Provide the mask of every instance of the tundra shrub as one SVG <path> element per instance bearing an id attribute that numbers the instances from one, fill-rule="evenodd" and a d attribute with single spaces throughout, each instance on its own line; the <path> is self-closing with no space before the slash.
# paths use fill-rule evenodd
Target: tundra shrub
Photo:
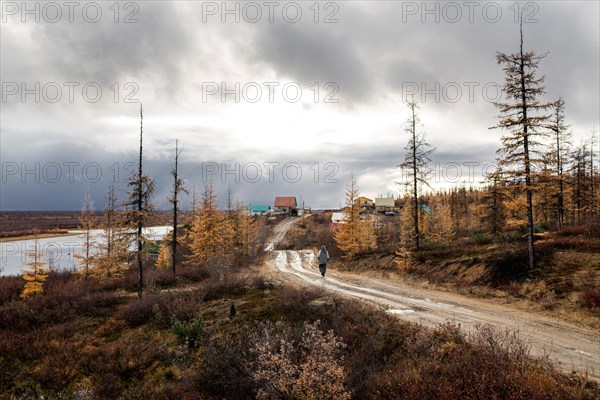
<path id="1" fill-rule="evenodd" d="M 345 385 L 346 374 L 342 364 L 344 359 L 340 354 L 346 345 L 332 331 L 324 332 L 319 329 L 319 320 L 313 324 L 305 322 L 300 340 L 295 339 L 291 331 L 280 322 L 274 325 L 268 322 L 263 325 L 260 330 L 251 337 L 251 351 L 255 356 L 254 360 L 250 362 L 251 375 L 258 387 L 257 399 L 273 399 L 277 398 L 300 399 L 350 399 L 350 394 Z"/>

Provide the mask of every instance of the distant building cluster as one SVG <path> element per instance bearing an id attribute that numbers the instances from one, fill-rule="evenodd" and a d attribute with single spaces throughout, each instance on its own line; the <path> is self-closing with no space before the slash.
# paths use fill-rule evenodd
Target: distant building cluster
<path id="1" fill-rule="evenodd" d="M 303 208 L 298 206 L 298 203 L 296 197 L 290 196 L 279 196 L 274 199 L 273 207 L 269 204 L 251 204 L 246 207 L 248 214 L 255 216 L 278 216 L 282 215 L 293 216 L 300 216 L 305 212 Z"/>
<path id="2" fill-rule="evenodd" d="M 398 205 L 393 197 L 380 197 L 373 199 L 362 196 L 357 198 L 355 202 L 360 208 L 361 219 L 370 219 L 382 214 L 386 216 L 395 216 L 399 214 L 401 207 Z M 338 227 L 341 224 L 345 224 L 345 219 L 350 211 L 347 206 L 340 211 L 333 212 L 331 218 L 331 224 L 332 228 Z M 374 220 L 378 228 L 381 224 L 375 219 Z"/>

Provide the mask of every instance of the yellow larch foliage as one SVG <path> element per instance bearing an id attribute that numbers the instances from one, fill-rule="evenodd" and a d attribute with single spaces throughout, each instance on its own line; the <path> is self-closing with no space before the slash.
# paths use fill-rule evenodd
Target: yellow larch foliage
<path id="1" fill-rule="evenodd" d="M 369 250 L 376 248 L 376 236 L 371 222 L 360 220 L 360 207 L 356 200 L 359 198 L 359 188 L 355 179 L 352 177 L 346 186 L 346 212 L 344 216 L 344 222 L 334 234 L 334 238 L 338 247 L 344 252 L 343 258 L 348 260 L 354 258 L 359 252 Z"/>
<path id="2" fill-rule="evenodd" d="M 93 239 L 92 230 L 95 226 L 94 209 L 92 200 L 89 194 L 85 194 L 83 201 L 83 208 L 82 208 L 79 220 L 80 224 L 80 228 L 83 232 L 83 249 L 81 253 L 74 254 L 75 258 L 79 259 L 81 268 L 79 272 L 83 277 L 87 279 L 91 270 L 94 257 L 94 250 L 95 244 Z"/>
<path id="3" fill-rule="evenodd" d="M 44 266 L 48 263 L 42 262 L 42 255 L 39 248 L 39 243 L 37 234 L 34 241 L 34 248 L 32 253 L 26 255 L 32 260 L 26 264 L 27 268 L 23 269 L 23 278 L 26 283 L 20 297 L 24 298 L 43 293 L 43 285 L 48 275 L 48 270 Z"/>
<path id="4" fill-rule="evenodd" d="M 156 268 L 172 268 L 171 245 L 165 241 L 160 246 L 157 260 L 155 264 Z"/>
<path id="5" fill-rule="evenodd" d="M 96 251 L 91 261 L 92 267 L 89 272 L 90 276 L 96 279 L 103 280 L 110 279 L 122 275 L 128 267 L 127 260 L 129 241 L 123 225 L 123 215 L 117 210 L 118 200 L 116 193 L 114 180 L 110 185 L 107 194 L 107 203 L 103 211 L 103 218 L 100 226 L 101 230 L 96 242 L 94 244 Z"/>
<path id="6" fill-rule="evenodd" d="M 430 226 L 428 232 L 430 239 L 435 242 L 443 244 L 450 244 L 454 238 L 456 230 L 451 212 L 450 204 L 444 200 L 443 196 L 436 196 L 430 206 L 431 210 L 435 214 L 431 215 L 423 213 L 428 221 L 430 222 Z"/>
<path id="7" fill-rule="evenodd" d="M 258 249 L 259 241 L 259 227 L 257 221 L 250 215 L 239 207 L 231 224 L 234 228 L 235 244 L 237 254 L 244 258 L 249 258 L 255 256 Z"/>
<path id="8" fill-rule="evenodd" d="M 230 220 L 218 209 L 218 205 L 217 196 L 211 183 L 207 184 L 203 194 L 201 204 L 193 220 L 188 239 L 190 243 L 190 254 L 187 258 L 186 263 L 193 266 L 205 266 L 209 263 L 213 264 L 217 267 L 226 267 L 230 265 L 234 246 L 234 230 Z"/>

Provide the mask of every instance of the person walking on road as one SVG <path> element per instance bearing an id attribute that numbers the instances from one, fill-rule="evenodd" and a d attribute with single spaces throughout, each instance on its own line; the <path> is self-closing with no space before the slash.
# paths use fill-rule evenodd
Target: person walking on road
<path id="1" fill-rule="evenodd" d="M 326 272 L 326 266 L 329 259 L 329 254 L 325 246 L 326 245 L 322 245 L 317 255 L 319 266 L 319 270 L 322 276 L 324 277 Z"/>

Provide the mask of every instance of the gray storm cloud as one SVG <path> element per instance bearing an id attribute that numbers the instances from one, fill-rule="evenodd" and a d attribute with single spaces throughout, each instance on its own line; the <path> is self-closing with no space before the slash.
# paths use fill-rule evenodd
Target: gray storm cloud
<path id="1" fill-rule="evenodd" d="M 109 3 L 102 3 L 102 20 L 91 24 L 76 13 L 74 22 L 21 21 L 21 14 L 8 15 L 3 1 L 0 67 L 2 86 L 0 134 L 2 172 L 0 209 L 78 209 L 86 189 L 93 194 L 97 208 L 102 206 L 111 165 L 123 166 L 136 160 L 139 102 L 145 103 L 146 165 L 158 184 L 156 205 L 166 207 L 172 151 L 176 137 L 184 146 L 182 175 L 200 191 L 205 165 L 239 165 L 241 175 L 245 166 L 271 162 L 300 164 L 303 176 L 298 180 L 279 178 L 270 183 L 266 177 L 254 182 L 244 177 L 215 178 L 219 191 L 231 190 L 246 202 L 267 202 L 277 195 L 300 195 L 314 207 L 333 207 L 343 200 L 345 182 L 352 173 L 369 195 L 389 192 L 397 175 L 393 170 L 403 157 L 406 138 L 402 128 L 407 116 L 402 100 L 410 89 L 421 103 L 422 129 L 437 150 L 433 157 L 434 164 L 493 162 L 500 134 L 487 129 L 495 124 L 497 112 L 482 89 L 486 83 L 502 83 L 502 72 L 495 60 L 496 51 L 511 52 L 518 49 L 518 28 L 509 2 L 495 3 L 503 13 L 494 23 L 491 6 L 476 2 L 472 23 L 464 6 L 459 20 L 443 2 L 428 2 L 433 14 L 421 9 L 423 2 L 333 2 L 338 8 L 325 9 L 321 2 L 318 23 L 310 3 L 299 3 L 303 17 L 293 24 L 282 17 L 283 2 L 269 23 L 264 6 L 262 19 L 254 24 L 225 12 L 225 23 L 220 2 L 189 2 L 138 2 L 135 23 L 122 23 L 130 9 L 120 9 L 118 24 Z M 547 101 L 562 96 L 566 103 L 567 121 L 572 127 L 578 144 L 600 120 L 599 85 L 599 6 L 597 2 L 528 2 L 531 22 L 525 25 L 525 47 L 547 55 L 540 65 L 547 87 Z M 276 81 L 282 84 L 291 79 L 310 97 L 312 84 L 334 82 L 339 86 L 338 104 L 311 103 L 286 104 L 279 95 L 273 105 L 263 99 L 257 104 L 214 96 L 202 102 L 206 82 L 224 83 L 231 89 L 237 83 Z M 66 175 L 69 163 L 97 163 L 102 166 L 103 178 L 93 183 L 83 177 L 71 181 L 43 176 L 43 167 L 58 162 Z M 323 182 L 325 163 L 335 164 L 337 182 Z M 57 102 L 50 101 L 57 86 L 63 91 Z M 333 10 L 336 23 L 322 23 Z M 22 179 L 23 167 L 35 169 Z M 316 162 L 321 173 L 315 183 L 314 175 Z M 206 14 L 207 4 L 216 8 L 214 14 Z M 98 87 L 102 94 L 93 98 Z"/>

